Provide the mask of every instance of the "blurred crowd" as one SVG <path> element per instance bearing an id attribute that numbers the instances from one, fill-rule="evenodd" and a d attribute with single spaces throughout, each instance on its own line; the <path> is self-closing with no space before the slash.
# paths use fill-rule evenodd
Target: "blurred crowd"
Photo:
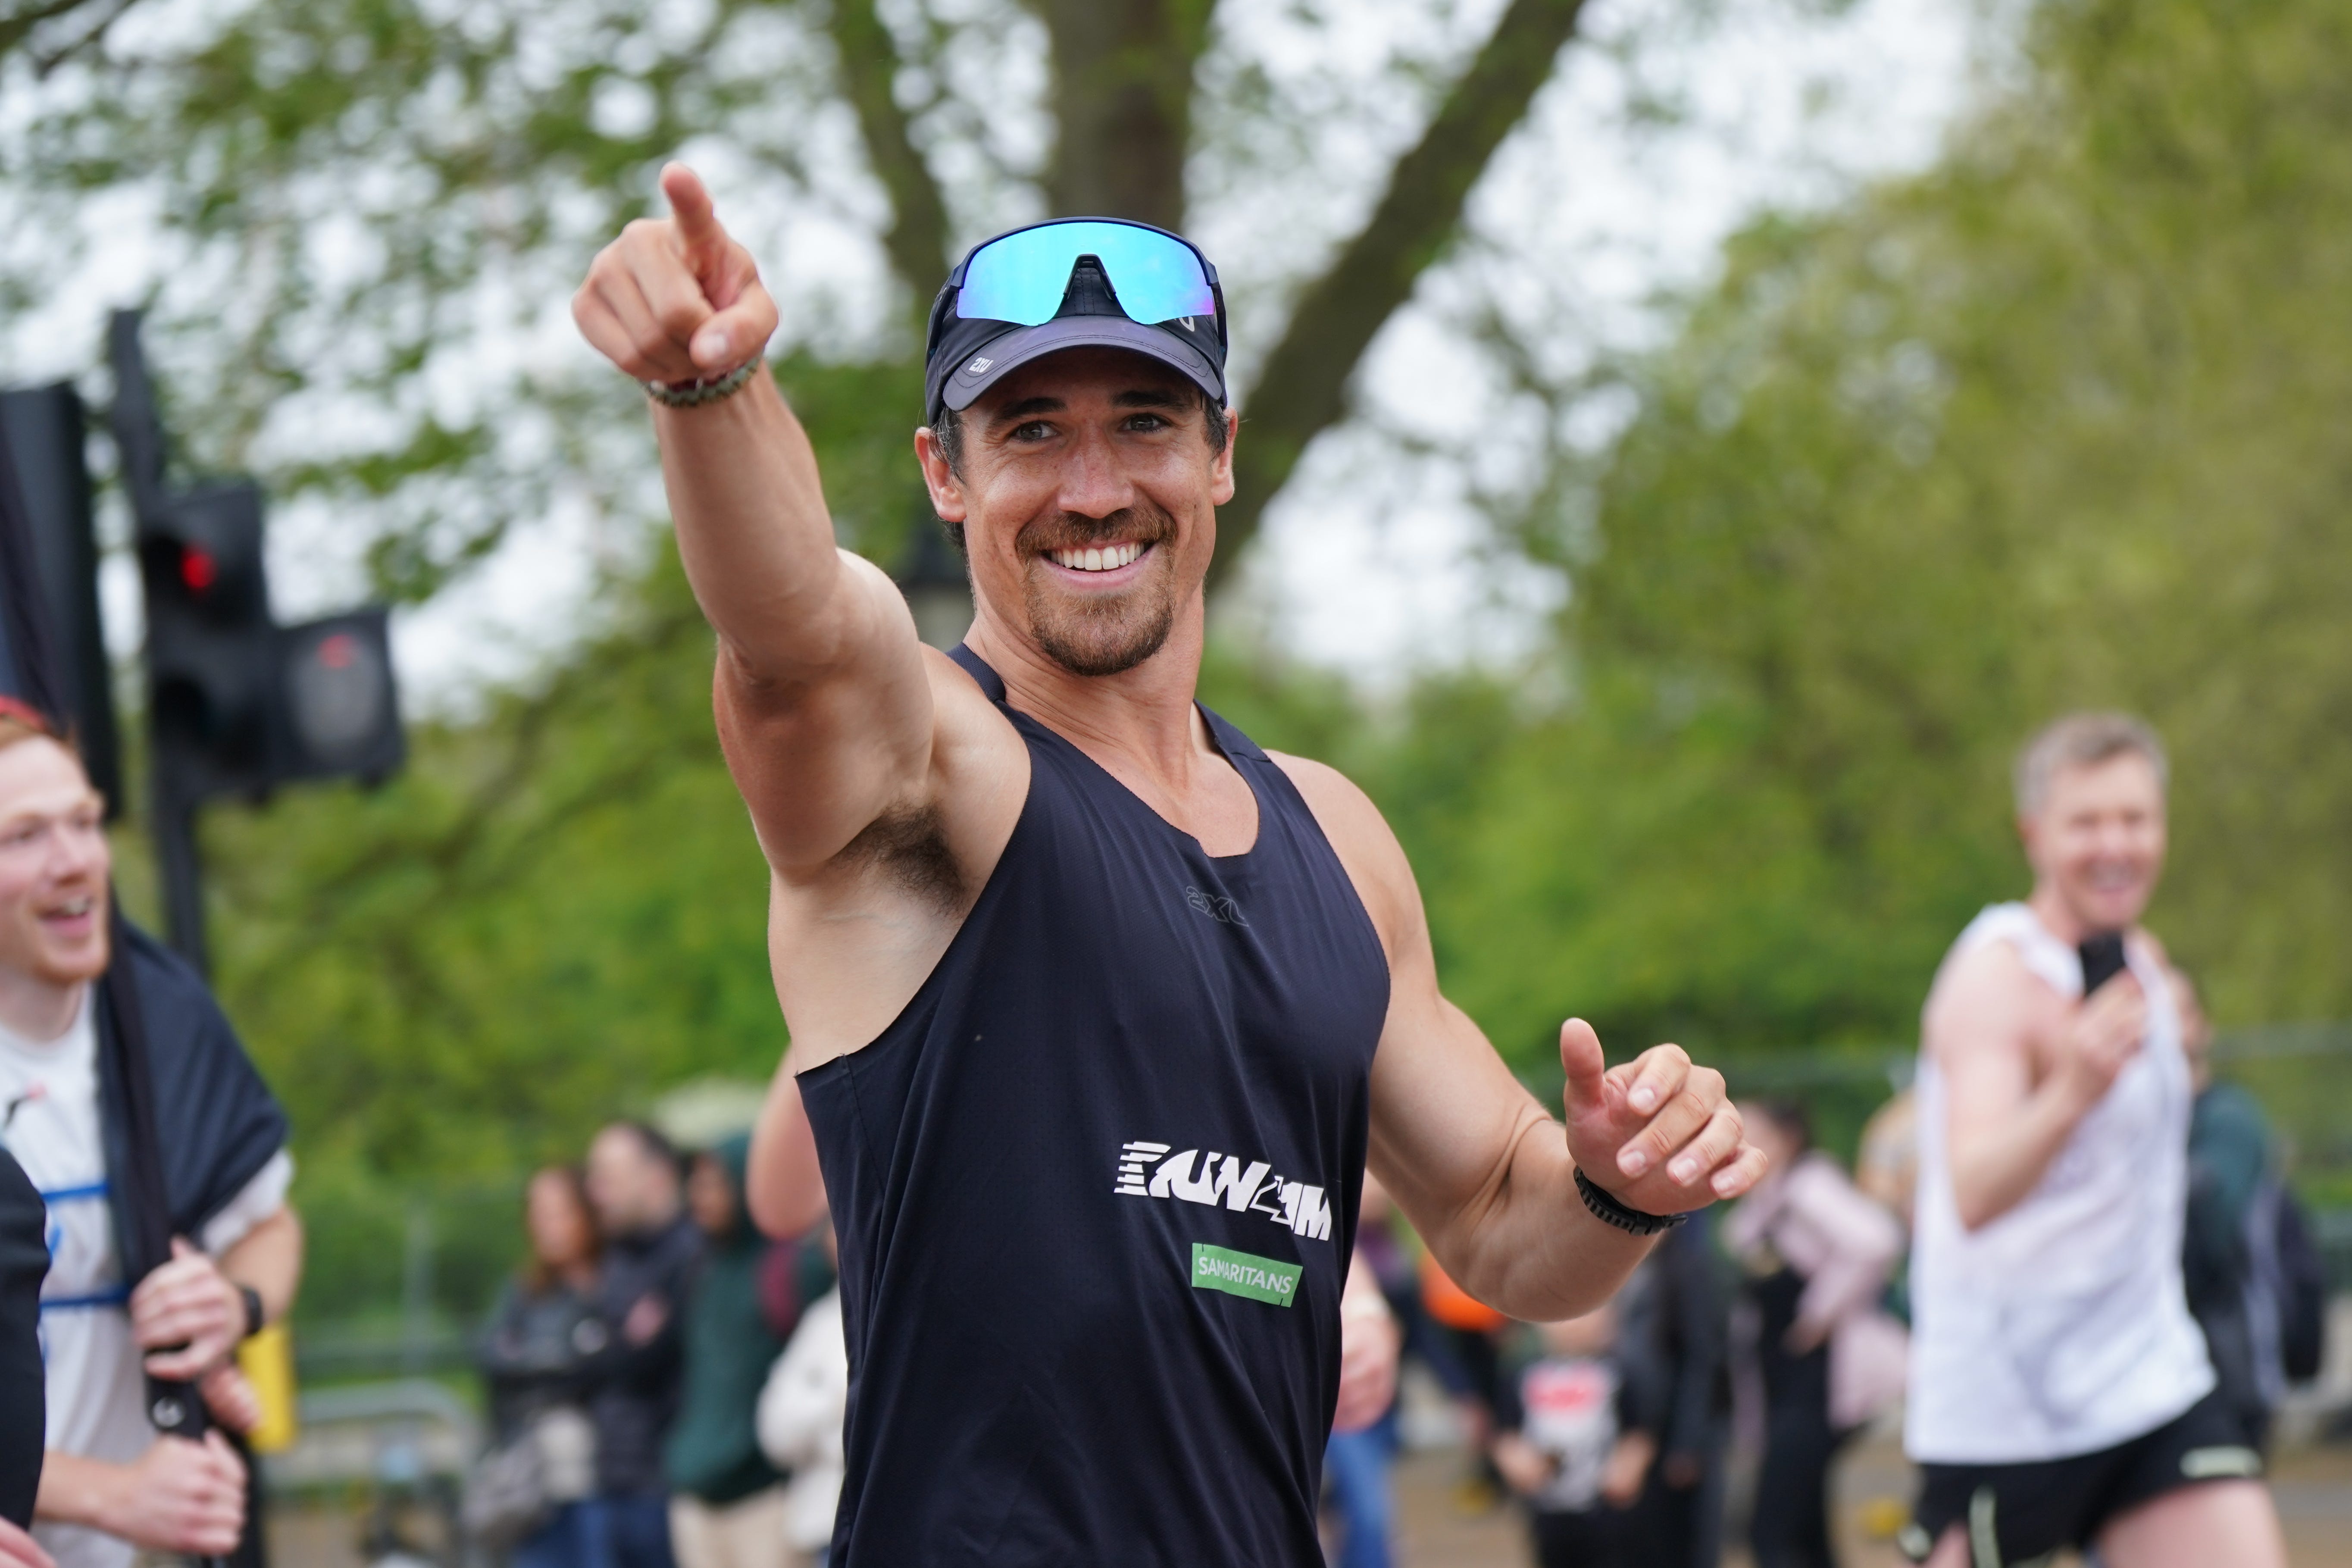
<path id="1" fill-rule="evenodd" d="M 1462 1292 L 1415 1244 L 1385 1194 L 1368 1178 L 1357 1260 L 1377 1275 L 1412 1358 L 1454 1405 L 1472 1458 L 1456 1497 L 1472 1510 L 1509 1500 L 1524 1511 L 1538 1568 L 1717 1568 L 1730 1535 L 1744 1535 L 1758 1568 L 1830 1568 L 1837 1562 L 1831 1503 L 1832 1466 L 1846 1445 L 1898 1411 L 1906 1389 L 1909 1310 L 1906 1261 L 1917 1167 L 1916 1099 L 1907 1089 L 1885 1103 L 1863 1130 L 1853 1172 L 1816 1144 L 1806 1106 L 1790 1098 L 1742 1102 L 1749 1136 L 1770 1154 L 1774 1172 L 1744 1201 L 1669 1233 L 1612 1305 L 1573 1322 L 1513 1323 Z M 2323 1355 L 2324 1277 L 2304 1216 L 2282 1182 L 2280 1146 L 2253 1097 L 2210 1072 L 2210 1033 L 2188 977 L 2173 974 L 2196 1083 L 2183 1275 L 2225 1398 L 2252 1448 L 2267 1449 L 2273 1415 L 2290 1383 L 2315 1375 Z M 1387 1568 L 1396 1558 L 1388 1470 L 1400 1447 L 1402 1410 L 1394 1407 L 1369 1430 L 1333 1437 L 1327 1464 L 1327 1515 L 1337 1568 Z M 1730 1481 L 1736 1447 L 1754 1457 L 1737 1498 Z"/>
<path id="2" fill-rule="evenodd" d="M 551 1166 L 533 1174 L 527 1192 L 528 1258 L 503 1290 L 478 1342 L 492 1422 L 492 1447 L 470 1479 L 464 1508 L 470 1535 L 526 1568 L 798 1568 L 824 1562 L 840 1485 L 847 1372 L 830 1226 L 784 1242 L 763 1237 L 748 1219 L 743 1189 L 748 1140 L 739 1136 L 686 1154 L 649 1124 L 624 1121 L 598 1132 L 582 1166 Z"/>

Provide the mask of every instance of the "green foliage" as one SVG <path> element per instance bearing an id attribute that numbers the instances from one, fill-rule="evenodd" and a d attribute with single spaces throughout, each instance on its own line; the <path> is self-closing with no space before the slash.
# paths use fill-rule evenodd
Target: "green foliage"
<path id="1" fill-rule="evenodd" d="M 1678 343 L 1637 375 L 1641 411 L 1600 468 L 1590 533 L 1558 523 L 1530 542 L 1580 568 L 1569 626 L 1581 696 L 1573 720 L 1516 754 L 1477 814 L 1472 860 L 1432 902 L 1466 942 L 1472 1005 L 1517 1042 L 1561 1002 L 1723 1046 L 1908 1036 L 1935 959 L 1971 908 L 2024 885 L 2007 821 L 2006 761 L 2032 727 L 2063 710 L 2114 704 L 2147 714 L 2175 750 L 2174 867 L 2152 921 L 2205 982 L 2224 1023 L 2351 1011 L 2352 713 L 2352 475 L 2340 436 L 2352 398 L 2352 324 L 2340 307 L 2352 269 L 2352 102 L 2341 91 L 2352 17 L 2315 0 L 2266 0 L 2221 17 L 2181 0 L 2083 0 L 2045 7 L 2032 33 L 2031 83 L 1964 132 L 1943 167 L 1814 222 L 1764 221 L 1740 238 Z"/>

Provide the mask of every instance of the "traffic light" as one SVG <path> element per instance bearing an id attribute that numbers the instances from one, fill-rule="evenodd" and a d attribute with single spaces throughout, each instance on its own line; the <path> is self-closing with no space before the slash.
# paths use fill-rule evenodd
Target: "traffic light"
<path id="1" fill-rule="evenodd" d="M 157 786 L 185 805 L 225 794 L 264 794 L 277 781 L 271 721 L 278 634 L 269 614 L 264 570 L 262 496 L 251 482 L 234 479 L 165 498 L 157 511 L 140 518 L 139 555 L 147 611 L 146 654 Z"/>
<path id="2" fill-rule="evenodd" d="M 167 445 L 140 343 L 138 312 L 122 311 L 111 322 L 109 345 L 117 387 L 111 418 L 122 479 L 132 503 L 145 603 L 155 832 L 173 946 L 202 963 L 202 908 L 192 816 L 202 802 L 227 795 L 259 800 L 282 783 L 337 776 L 378 783 L 401 767 L 405 745 L 389 651 L 386 610 L 373 606 L 285 627 L 271 616 L 265 567 L 265 500 L 257 484 L 237 477 L 175 489 L 166 482 Z"/>
<path id="3" fill-rule="evenodd" d="M 111 674 L 100 618 L 96 581 L 98 553 L 85 450 L 87 422 L 83 405 L 70 383 L 0 393 L 0 437 L 14 479 L 13 525 L 39 602 L 39 616 L 48 645 L 47 666 L 59 689 L 47 695 L 73 733 L 93 782 L 106 797 L 110 816 L 122 805 L 120 748 L 112 699 Z"/>

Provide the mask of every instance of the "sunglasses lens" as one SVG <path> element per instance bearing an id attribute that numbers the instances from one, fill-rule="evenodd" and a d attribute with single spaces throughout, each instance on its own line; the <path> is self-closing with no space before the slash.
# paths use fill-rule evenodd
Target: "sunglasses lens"
<path id="1" fill-rule="evenodd" d="M 1072 222 L 1045 225 L 1018 232 L 987 245 L 970 259 L 956 305 L 959 317 L 1037 325 L 1053 319 L 1061 307 L 1074 265 L 1082 255 L 1098 258 L 1126 315 L 1146 325 L 1182 317 L 1214 316 L 1216 300 L 1198 257 L 1182 242 L 1152 230 L 1119 223 Z"/>

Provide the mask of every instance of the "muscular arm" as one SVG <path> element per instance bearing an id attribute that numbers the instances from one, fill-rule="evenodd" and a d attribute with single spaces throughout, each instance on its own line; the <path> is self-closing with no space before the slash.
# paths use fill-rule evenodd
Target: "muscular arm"
<path id="1" fill-rule="evenodd" d="M 1963 1226 L 1977 1229 L 2015 1207 L 2039 1183 L 2082 1119 L 2105 1093 L 2145 1032 L 2145 1001 L 2135 978 L 2121 976 L 2079 1008 L 2053 995 L 2007 943 L 1996 941 L 1965 954 L 1938 981 L 1924 1018 L 1924 1044 L 1944 1077 L 1948 1108 L 1948 1146 L 1956 1204 Z M 2051 1061 L 2038 1066 L 2032 1051 L 2038 1031 L 2051 1040 Z"/>
<path id="2" fill-rule="evenodd" d="M 929 770 L 932 697 L 911 617 L 897 590 L 878 569 L 835 547 L 812 447 L 769 375 L 757 370 L 740 393 L 700 407 L 653 411 L 681 555 L 697 599 L 719 637 L 714 699 L 722 742 L 772 866 L 787 879 L 816 873 L 894 804 L 918 795 Z M 633 377 L 673 383 L 722 374 L 760 354 L 778 319 L 748 253 L 719 227 L 707 193 L 690 172 L 673 164 L 662 177 L 675 216 L 635 223 L 598 257 L 574 302 L 574 317 L 593 344 Z"/>
<path id="3" fill-rule="evenodd" d="M 1653 1214 L 1678 1213 L 1743 1193 L 1764 1170 L 1762 1154 L 1743 1143 L 1737 1114 L 1724 1102 L 1721 1076 L 1690 1066 L 1678 1049 L 1667 1046 L 1610 1072 L 1590 1026 L 1571 1021 L 1561 1037 L 1569 1075 L 1569 1123 L 1552 1118 L 1512 1076 L 1473 1021 L 1441 994 L 1421 898 L 1401 847 L 1367 798 L 1331 769 L 1283 757 L 1357 886 L 1390 954 L 1391 1003 L 1372 1072 L 1370 1167 L 1401 1205 L 1448 1274 L 1478 1300 L 1515 1318 L 1545 1322 L 1580 1315 L 1611 1297 L 1653 1245 L 1595 1219 L 1573 1184 L 1580 1151 L 1591 1179 L 1631 1206 Z"/>

